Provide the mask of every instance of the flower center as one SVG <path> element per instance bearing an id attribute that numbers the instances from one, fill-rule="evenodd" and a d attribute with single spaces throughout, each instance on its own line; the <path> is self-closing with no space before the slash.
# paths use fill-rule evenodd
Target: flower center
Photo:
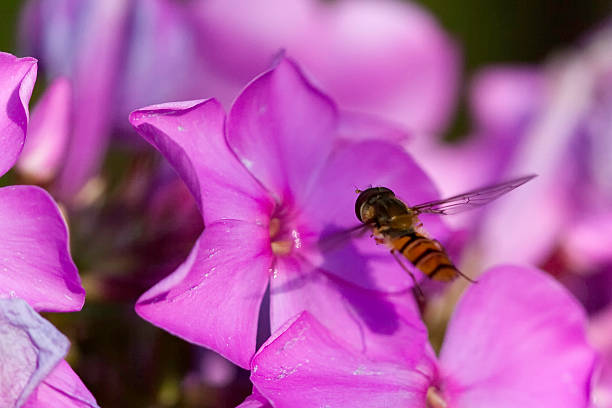
<path id="1" fill-rule="evenodd" d="M 430 386 L 427 391 L 426 400 L 427 408 L 446 408 L 447 404 L 442 395 L 439 389 L 434 386 Z"/>
<path id="2" fill-rule="evenodd" d="M 302 245 L 300 234 L 296 229 L 287 227 L 286 223 L 281 222 L 281 218 L 275 217 L 270 220 L 269 227 L 269 231 L 270 235 L 272 252 L 277 256 L 282 256 L 287 255 L 295 248 L 300 248 Z"/>

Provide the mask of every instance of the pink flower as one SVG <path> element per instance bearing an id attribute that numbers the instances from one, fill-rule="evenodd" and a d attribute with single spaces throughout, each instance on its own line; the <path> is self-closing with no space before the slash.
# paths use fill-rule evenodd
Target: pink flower
<path id="1" fill-rule="evenodd" d="M 50 323 L 33 310 L 24 300 L 17 298 L 0 299 L 0 360 L 1 364 L 0 401 L 3 407 L 54 408 L 91 408 L 98 407 L 94 398 L 71 368 L 63 359 L 69 348 L 69 340 Z"/>
<path id="2" fill-rule="evenodd" d="M 303 61 L 309 73 L 346 108 L 377 115 L 397 122 L 416 132 L 434 132 L 444 128 L 453 110 L 459 72 L 459 57 L 455 45 L 443 31 L 433 17 L 416 5 L 393 0 L 377 1 L 343 1 L 328 5 L 318 0 L 261 0 L 242 3 L 227 1 L 193 1 L 186 5 L 166 0 L 112 0 L 101 2 L 93 0 L 32 0 L 27 3 L 22 22 L 22 41 L 25 53 L 40 58 L 49 80 L 64 76 L 72 81 L 73 118 L 64 162 L 54 188 L 63 200 L 69 201 L 98 170 L 113 133 L 125 130 L 127 113 L 139 106 L 165 101 L 215 96 L 228 105 L 252 77 L 266 69 L 283 47 Z"/>
<path id="3" fill-rule="evenodd" d="M 252 394 L 245 399 L 245 401 L 235 408 L 272 408 L 268 400 L 259 393 L 256 388 L 253 388 Z"/>
<path id="4" fill-rule="evenodd" d="M 608 26 L 586 39 L 580 46 L 539 66 L 490 66 L 475 75 L 471 92 L 471 104 L 475 127 L 470 138 L 460 145 L 441 149 L 437 146 L 425 146 L 426 154 L 416 155 L 425 169 L 429 170 L 445 193 L 457 193 L 456 185 L 469 183 L 474 187 L 520 174 L 537 173 L 539 177 L 501 200 L 488 206 L 485 214 L 470 223 L 475 230 L 474 240 L 482 252 L 481 265 L 487 266 L 519 259 L 526 263 L 542 265 L 561 259 L 563 267 L 556 266 L 550 271 L 558 275 L 568 270 L 581 273 L 595 270 L 612 259 L 612 253 L 606 243 L 609 237 L 612 202 L 611 172 L 608 158 L 612 153 L 610 139 L 612 107 L 612 29 Z"/>
<path id="5" fill-rule="evenodd" d="M 561 280 L 581 301 L 592 316 L 590 324 L 596 348 L 603 353 L 603 367 L 595 385 L 595 405 L 602 407 L 612 406 L 610 350 L 609 312 L 612 299 L 612 192 L 610 158 L 612 154 L 611 134 L 612 128 L 612 27 L 608 24 L 584 39 L 578 48 L 572 49 L 541 66 L 530 68 L 531 78 L 517 74 L 517 67 L 492 67 L 478 75 L 474 92 L 479 122 L 495 122 L 498 126 L 482 126 L 481 140 L 497 140 L 500 133 L 505 134 L 509 147 L 502 153 L 509 158 L 499 172 L 535 171 L 541 175 L 534 183 L 491 208 L 480 228 L 479 242 L 488 264 L 501 260 L 518 259 L 538 264 Z M 503 107 L 509 96 L 493 91 L 500 88 L 522 90 L 522 103 Z M 524 210 L 516 211 L 518 202 Z M 529 239 L 524 238 L 527 230 Z"/>
<path id="6" fill-rule="evenodd" d="M 594 347 L 601 353 L 601 366 L 596 376 L 593 391 L 593 406 L 597 408 L 612 408 L 612 337 L 610 334 L 612 331 L 612 305 L 608 307 L 591 317 L 589 325 L 589 338 Z"/>
<path id="7" fill-rule="evenodd" d="M 198 43 L 207 68 L 204 78 L 212 92 L 221 102 L 229 104 L 245 83 L 267 67 L 272 57 L 282 48 L 299 60 L 304 69 L 343 108 L 369 113 L 402 124 L 415 133 L 440 131 L 445 127 L 453 109 L 460 67 L 458 52 L 453 42 L 430 14 L 416 4 L 391 0 L 373 1 L 368 0 L 325 2 L 318 0 L 260 0 L 244 2 L 221 0 L 193 1 L 194 16 L 199 34 Z"/>
<path id="8" fill-rule="evenodd" d="M 408 406 L 413 407 L 569 407 L 589 407 L 590 383 L 596 354 L 586 340 L 586 317 L 584 311 L 562 286 L 538 270 L 514 266 L 499 266 L 482 275 L 478 283 L 469 287 L 458 304 L 449 324 L 439 358 L 421 348 L 407 350 L 412 360 L 379 361 L 369 358 L 348 345 L 340 332 L 331 332 L 307 312 L 301 314 L 266 342 L 252 360 L 251 374 L 257 401 L 264 397 L 276 408 L 321 406 L 334 407 L 361 406 L 366 400 L 368 407 Z M 413 325 L 420 323 L 415 315 Z"/>
<path id="9" fill-rule="evenodd" d="M 71 103 L 71 84 L 66 78 L 58 78 L 47 88 L 32 113 L 27 140 L 16 167 L 28 180 L 30 179 L 37 183 L 42 184 L 52 181 L 61 167 L 64 157 L 70 133 Z"/>
<path id="10" fill-rule="evenodd" d="M 74 406 L 95 406 L 95 402 L 68 365 L 59 363 L 68 349 L 68 340 L 34 311 L 73 311 L 82 309 L 85 295 L 75 266 L 70 256 L 66 225 L 55 203 L 44 190 L 33 186 L 9 186 L 0 188 L 0 321 L 1 364 L 0 399 L 3 406 L 20 406 L 32 395 L 25 406 L 33 407 L 71 406 L 57 401 L 79 400 Z M 36 60 L 29 58 L 20 59 L 5 53 L 0 53 L 0 130 L 0 176 L 13 166 L 24 144 L 28 121 L 28 104 L 36 77 Z M 80 395 L 89 395 L 81 402 Z"/>
<path id="11" fill-rule="evenodd" d="M 344 332 L 347 339 L 370 355 L 391 358 L 425 334 L 414 330 L 407 319 L 415 313 L 413 301 L 404 293 L 413 283 L 385 248 L 378 246 L 366 235 L 334 248 L 325 247 L 325 237 L 358 224 L 354 214 L 355 186 L 386 185 L 408 202 L 421 202 L 437 197 L 436 191 L 425 175 L 399 145 L 381 140 L 366 140 L 360 130 L 358 116 L 344 116 L 328 98 L 309 84 L 291 61 L 282 59 L 276 67 L 256 78 L 235 101 L 227 118 L 218 102 L 211 100 L 172 103 L 144 108 L 131 114 L 130 120 L 140 134 L 155 146 L 177 170 L 195 197 L 205 222 L 205 229 L 187 260 L 172 274 L 142 296 L 135 309 L 142 317 L 167 330 L 192 342 L 211 348 L 242 367 L 247 367 L 254 352 L 259 311 L 264 294 L 269 286 L 271 327 L 273 331 L 301 310 L 308 310 L 324 324 Z M 432 235 L 443 241 L 448 237 L 448 231 L 436 216 L 423 219 Z M 356 133 L 358 142 L 344 137 L 348 128 Z M 377 134 L 396 134 L 379 127 Z M 374 123 L 364 122 L 372 130 Z"/>
<path id="12" fill-rule="evenodd" d="M 72 114 L 66 150 L 54 190 L 62 199 L 70 202 L 88 180 L 97 173 L 114 132 L 128 127 L 126 117 L 131 110 L 140 105 L 171 99 L 194 97 L 198 91 L 191 82 L 198 63 L 193 60 L 197 58 L 190 27 L 186 24 L 183 9 L 173 2 L 164 0 L 121 0 L 97 1 L 63 0 L 59 1 L 33 0 L 27 3 L 22 22 L 22 41 L 26 53 L 39 57 L 50 81 L 62 76 L 68 78 L 72 85 Z M 160 80 L 174 74 L 175 81 Z"/>
<path id="13" fill-rule="evenodd" d="M 53 369 L 62 359 L 68 350 L 70 342 L 53 325 L 39 315 L 22 299 L 16 298 L 12 299 L 0 299 L 0 327 L 2 335 L 0 337 L 0 360 L 2 364 L 0 388 L 0 404 L 6 407 L 21 406 L 38 385 Z"/>
<path id="14" fill-rule="evenodd" d="M 68 234 L 65 223 L 57 207 L 49 195 L 42 189 L 32 186 L 10 186 L 0 188 L 0 262 L 0 297 L 21 297 L 37 310 L 46 311 L 69 311 L 80 310 L 83 304 L 85 295 L 75 266 L 68 252 Z M 27 106 L 36 77 L 36 60 L 29 58 L 19 59 L 9 54 L 0 53 L 0 104 L 3 108 L 0 117 L 0 127 L 2 134 L 0 141 L 0 174 L 4 174 L 15 163 L 24 143 L 29 115 Z"/>
<path id="15" fill-rule="evenodd" d="M 23 147 L 26 133 L 29 114 L 27 107 L 36 79 L 36 60 L 32 58 L 19 59 L 7 53 L 0 53 L 0 80 L 3 86 L 0 90 L 0 102 L 4 108 L 1 113 L 0 120 L 0 152 L 0 176 L 5 174 L 15 163 Z"/>

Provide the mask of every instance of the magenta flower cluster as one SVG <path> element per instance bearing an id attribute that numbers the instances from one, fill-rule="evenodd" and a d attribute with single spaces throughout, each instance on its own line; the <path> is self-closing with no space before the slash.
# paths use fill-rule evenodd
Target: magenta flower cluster
<path id="1" fill-rule="evenodd" d="M 97 407 L 96 401 L 64 359 L 69 347 L 68 339 L 36 312 L 63 312 L 80 310 L 84 304 L 85 293 L 68 249 L 68 234 L 65 222 L 55 202 L 44 190 L 34 186 L 10 186 L 0 188 L 0 390 L 0 405 L 8 407 Z M 28 104 L 36 78 L 37 61 L 31 58 L 20 59 L 5 53 L 0 53 L 0 104 L 3 108 L 0 118 L 0 174 L 4 174 L 14 165 L 23 147 L 28 126 L 29 113 Z"/>
<path id="2" fill-rule="evenodd" d="M 477 75 L 470 101 L 476 125 L 475 136 L 462 146 L 442 147 L 430 137 L 444 129 L 453 106 L 459 68 L 457 48 L 430 16 L 412 4 L 339 0 L 333 6 L 310 0 L 202 1 L 175 3 L 164 0 L 38 0 L 29 2 L 23 16 L 25 49 L 44 60 L 50 84 L 30 116 L 28 106 L 36 78 L 38 61 L 0 52 L 0 177 L 14 167 L 26 178 L 48 186 L 71 209 L 98 171 L 113 135 L 131 149 L 144 149 L 130 134 L 136 132 L 162 155 L 191 192 L 205 228 L 182 265 L 141 295 L 134 308 L 140 317 L 176 336 L 210 350 L 249 372 L 253 390 L 240 408 L 374 407 L 470 408 L 489 407 L 606 407 L 601 389 L 612 383 L 612 359 L 604 355 L 603 376 L 596 377 L 601 361 L 591 342 L 612 353 L 612 306 L 601 319 L 589 319 L 590 306 L 570 282 L 564 286 L 539 267 L 557 256 L 564 260 L 564 271 L 610 275 L 610 168 L 605 154 L 611 153 L 610 130 L 612 34 L 600 32 L 587 49 L 544 68 L 494 68 Z M 21 185 L 0 188 L 0 407 L 98 407 L 96 400 L 65 359 L 71 342 L 38 312 L 74 312 L 82 309 L 86 295 L 70 251 L 66 218 L 52 197 L 39 186 Z M 425 230 L 443 245 L 459 266 L 461 254 L 477 253 L 479 277 L 458 296 L 439 351 L 434 350 L 412 280 L 384 245 L 378 245 L 355 217 L 355 190 L 384 185 L 410 206 L 441 198 L 437 183 L 445 193 L 468 179 L 484 183 L 538 171 L 540 180 L 483 213 L 467 217 L 462 232 L 437 215 L 421 215 Z M 413 268 L 431 298 L 443 289 L 429 287 L 425 277 Z M 576 237 L 566 236 L 568 220 L 579 220 Z M 578 247 L 586 262 L 569 249 Z"/>
<path id="3" fill-rule="evenodd" d="M 348 133 L 342 132 L 343 112 L 308 82 L 293 61 L 283 58 L 269 71 L 256 78 L 236 99 L 227 117 L 217 102 L 208 100 L 156 105 L 133 112 L 130 119 L 135 128 L 173 164 L 196 198 L 207 226 L 189 257 L 180 268 L 141 297 L 136 308 L 142 317 L 185 339 L 213 349 L 239 365 L 251 370 L 255 393 L 244 406 L 306 407 L 313 406 L 347 407 L 368 399 L 368 406 L 490 406 L 587 406 L 595 356 L 585 337 L 586 317 L 580 306 L 561 287 L 538 270 L 516 266 L 501 266 L 485 272 L 478 285 L 469 288 L 454 313 L 439 360 L 434 356 L 416 306 L 407 290 L 412 283 L 385 248 L 375 246 L 369 237 L 355 237 L 338 249 L 325 247 L 326 237 L 354 226 L 354 186 L 386 185 L 410 203 L 436 198 L 432 184 L 407 153 L 391 140 L 369 138 L 356 119 Z M 272 336 L 254 356 L 259 309 L 267 287 L 270 293 L 269 308 Z M 448 231 L 440 219 L 427 219 L 428 228 L 443 240 Z"/>

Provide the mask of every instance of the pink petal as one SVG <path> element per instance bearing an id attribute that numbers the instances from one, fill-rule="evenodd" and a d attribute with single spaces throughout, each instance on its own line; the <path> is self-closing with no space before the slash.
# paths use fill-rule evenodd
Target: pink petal
<path id="1" fill-rule="evenodd" d="M 274 196 L 284 208 L 300 201 L 312 187 L 317 175 L 331 152 L 337 124 L 337 116 L 335 107 L 329 99 L 310 85 L 293 62 L 283 58 L 276 67 L 255 79 L 240 95 L 233 105 L 228 119 L 227 130 L 228 143 L 244 165 Z"/>
<path id="2" fill-rule="evenodd" d="M 235 220 L 221 220 L 207 225 L 203 233 L 188 259 L 171 275 L 146 292 L 138 301 L 136 311 L 141 317 L 166 330 L 189 341 L 212 349 L 242 367 L 247 367 L 255 349 L 259 307 L 268 283 L 268 272 L 272 262 L 267 229 L 247 222 Z"/>
<path id="3" fill-rule="evenodd" d="M 535 68 L 529 67 L 501 66 L 497 67 L 489 67 L 478 73 L 473 82 L 471 92 L 471 107 L 477 126 L 481 132 L 485 132 L 491 137 L 507 137 L 516 138 L 540 111 L 545 100 L 545 84 L 543 72 Z"/>
<path id="4" fill-rule="evenodd" d="M 409 133 L 399 125 L 383 120 L 378 117 L 369 115 L 352 112 L 341 112 L 339 118 L 340 120 L 337 132 L 340 138 L 346 139 L 353 142 L 364 140 L 382 140 L 390 142 L 401 143 L 409 139 Z"/>
<path id="5" fill-rule="evenodd" d="M 515 266 L 501 266 L 488 271 L 479 278 L 479 282 L 469 287 L 454 311 L 440 355 L 440 365 L 445 377 L 446 392 L 454 407 L 482 407 L 588 407 L 589 390 L 596 352 L 586 341 L 586 317 L 582 308 L 562 286 L 539 270 Z"/>
<path id="6" fill-rule="evenodd" d="M 460 57 L 455 45 L 429 13 L 413 3 L 393 1 L 353 1 L 345 0 L 321 7 L 320 16 L 327 24 L 319 35 L 321 41 L 313 51 L 313 42 L 304 38 L 300 47 L 287 47 L 288 51 L 295 56 L 339 105 L 346 109 L 371 113 L 386 119 L 401 123 L 413 131 L 421 133 L 437 133 L 445 127 L 454 107 L 455 97 L 460 70 Z"/>
<path id="7" fill-rule="evenodd" d="M 389 361 L 403 361 L 409 364 L 416 364 L 411 360 L 416 350 L 423 350 L 428 343 L 426 329 L 421 321 L 418 309 L 410 292 L 397 295 L 385 295 L 350 285 L 312 266 L 296 257 L 276 258 L 273 278 L 270 283 L 270 298 L 271 330 L 276 332 L 287 320 L 305 310 L 325 326 L 342 335 L 344 340 L 373 359 Z"/>
<path id="8" fill-rule="evenodd" d="M 76 267 L 71 258 L 69 251 L 68 232 L 64 221 L 56 205 L 48 193 L 38 187 L 30 186 L 12 186 L 0 188 L 0 297 L 19 297 L 24 299 L 37 311 L 76 311 L 82 308 L 85 296 Z"/>
<path id="9" fill-rule="evenodd" d="M 438 198 L 436 189 L 427 176 L 401 147 L 381 141 L 365 141 L 360 143 L 346 144 L 335 152 L 316 181 L 312 194 L 304 200 L 300 216 L 316 236 L 322 235 L 318 250 L 313 250 L 306 254 L 312 263 L 348 281 L 367 288 L 393 292 L 407 289 L 414 284 L 408 275 L 399 265 L 385 245 L 377 245 L 368 233 L 350 235 L 336 243 L 334 238 L 326 238 L 360 224 L 355 214 L 356 188 L 365 189 L 371 186 L 384 186 L 391 189 L 408 205 L 414 205 Z M 450 231 L 437 216 L 421 216 L 424 227 L 431 235 L 445 244 L 450 242 Z"/>
<path id="10" fill-rule="evenodd" d="M 23 407 L 26 408 L 97 408 L 98 406 L 95 399 L 66 361 L 62 360 L 55 368 L 43 381 L 36 389 L 29 398 Z"/>
<path id="11" fill-rule="evenodd" d="M 193 37 L 192 27 L 187 20 L 188 16 L 183 5 L 172 0 L 134 0 L 129 21 L 129 33 L 126 37 L 126 58 L 120 84 L 115 91 L 117 95 L 117 115 L 115 122 L 120 128 L 128 124 L 125 119 L 130 112 L 136 108 L 166 101 L 186 100 L 216 95 L 198 85 L 203 81 L 198 71 L 202 63 L 196 49 L 197 44 Z"/>
<path id="12" fill-rule="evenodd" d="M 490 205 L 486 217 L 481 222 L 480 240 L 477 244 L 482 247 L 484 265 L 488 266 L 503 262 L 513 262 L 517 259 L 527 263 L 542 264 L 556 245 L 576 201 L 570 183 L 576 176 L 575 168 L 569 163 L 567 154 L 575 149 L 576 133 L 584 123 L 584 111 L 591 105 L 592 80 L 588 65 L 578 61 L 571 61 L 554 67 L 547 79 L 547 103 L 529 126 L 522 141 L 514 150 L 514 156 L 506 173 L 515 176 L 532 173 L 539 174 L 537 178 Z M 529 239 L 525 239 L 525 231 L 529 231 Z"/>
<path id="13" fill-rule="evenodd" d="M 0 116 L 0 176 L 7 172 L 16 162 L 24 143 L 29 115 L 28 106 L 36 78 L 37 70 L 37 61 L 32 58 L 18 58 L 10 54 L 0 52 L 0 106 L 2 114 Z"/>
<path id="14" fill-rule="evenodd" d="M 49 86 L 33 111 L 27 139 L 22 153 L 17 164 L 17 168 L 28 177 L 33 179 L 38 183 L 47 183 L 54 177 L 64 158 L 66 146 L 70 132 L 71 104 L 71 84 L 66 78 L 59 78 Z"/>
<path id="15" fill-rule="evenodd" d="M 585 215 L 583 219 L 572 220 L 576 223 L 572 227 L 571 234 L 562 237 L 562 245 L 564 250 L 564 254 L 573 265 L 581 269 L 592 269 L 612 264 L 612 212 L 598 214 L 594 213 Z"/>
<path id="16" fill-rule="evenodd" d="M 594 380 L 592 398 L 594 407 L 599 408 L 612 408 L 612 336 L 609 335 L 612 333 L 612 307 L 609 307 L 598 313 L 590 319 L 589 326 L 589 339 L 600 354 L 600 366 Z"/>
<path id="17" fill-rule="evenodd" d="M 500 176 L 500 164 L 507 160 L 507 151 L 499 140 L 491 140 L 477 134 L 457 143 L 449 144 L 427 138 L 422 138 L 411 141 L 407 148 L 421 167 L 430 175 L 439 189 L 441 198 L 452 196 L 501 181 Z M 475 229 L 477 222 L 482 216 L 482 212 L 478 210 L 445 217 L 445 221 L 454 226 L 458 226 L 469 229 Z"/>
<path id="18" fill-rule="evenodd" d="M 249 396 L 239 405 L 235 408 L 272 408 L 268 401 L 254 388 L 253 390 L 253 394 Z"/>
<path id="19" fill-rule="evenodd" d="M 48 77 L 67 76 L 72 73 L 73 65 L 79 50 L 80 34 L 74 22 L 81 20 L 88 10 L 93 10 L 89 5 L 89 1 L 75 0 L 36 0 L 26 2 L 20 24 L 20 45 L 28 55 L 34 55 L 40 58 L 45 67 L 45 72 Z"/>
<path id="20" fill-rule="evenodd" d="M 510 262 L 517 259 L 529 264 L 540 264 L 544 262 L 560 236 L 563 226 L 567 219 L 572 200 L 568 198 L 568 190 L 549 176 L 540 176 L 495 202 L 488 205 L 486 216 L 481 219 L 478 242 L 483 254 L 481 261 L 484 267 Z M 525 232 L 529 230 L 529 239 L 525 239 Z M 537 224 L 537 228 L 532 227 Z"/>
<path id="21" fill-rule="evenodd" d="M 68 54 L 74 58 L 64 75 L 69 74 L 73 82 L 73 135 L 68 145 L 66 158 L 58 180 L 57 191 L 62 198 L 69 201 L 99 169 L 111 135 L 111 125 L 110 121 L 114 102 L 112 98 L 115 87 L 117 70 L 121 63 L 124 30 L 123 23 L 129 10 L 128 2 L 121 0 L 108 0 L 103 2 L 93 1 L 80 2 L 79 24 L 72 24 L 70 34 L 73 38 L 67 39 L 66 48 L 73 47 Z M 65 20 L 63 30 L 67 32 Z M 54 66 L 67 65 L 65 62 Z M 60 29 L 59 25 L 51 28 Z M 58 18 L 66 17 L 60 14 Z M 60 58 L 67 58 L 65 54 Z"/>
<path id="22" fill-rule="evenodd" d="M 292 53 L 294 48 L 290 43 L 296 41 L 310 29 L 311 39 L 319 32 L 312 28 L 317 26 L 316 3 L 306 0 L 287 2 L 276 0 L 264 0 L 244 2 L 236 1 L 215 1 L 197 1 L 190 3 L 191 14 L 194 18 L 194 26 L 198 31 L 197 43 L 204 57 L 202 62 L 208 72 L 203 79 L 211 93 L 228 107 L 244 86 L 254 77 L 268 68 L 274 57 L 281 49 L 289 47 Z"/>
<path id="23" fill-rule="evenodd" d="M 414 4 L 396 1 L 340 1 L 328 3 L 315 0 L 256 0 L 245 3 L 237 1 L 193 1 L 194 14 L 199 32 L 199 41 L 207 66 L 208 88 L 225 103 L 231 101 L 245 82 L 264 69 L 279 49 L 285 49 L 304 67 L 305 71 L 344 108 L 370 113 L 395 121 L 420 132 L 436 131 L 444 127 L 453 108 L 459 71 L 458 53 L 455 46 L 431 15 Z"/>
<path id="24" fill-rule="evenodd" d="M 69 350 L 69 340 L 63 335 L 50 323 L 39 315 L 22 299 L 0 299 L 0 405 L 6 407 L 21 406 L 36 387 L 53 369 Z"/>
<path id="25" fill-rule="evenodd" d="M 431 367 L 427 359 L 423 357 L 421 366 L 406 366 L 400 361 L 394 362 L 377 362 L 369 359 L 337 338 L 307 312 L 303 312 L 287 329 L 268 340 L 252 360 L 251 379 L 259 392 L 276 408 L 290 407 L 294 408 L 309 407 L 338 407 L 363 406 L 366 400 L 368 407 L 425 407 L 425 394 L 428 386 Z M 413 351 L 417 354 L 423 351 Z"/>
<path id="26" fill-rule="evenodd" d="M 207 100 L 157 105 L 135 111 L 130 116 L 131 123 L 141 135 L 158 149 L 175 168 L 188 186 L 202 210 L 207 224 L 223 218 L 246 220 L 250 222 L 267 222 L 267 214 L 272 212 L 272 202 L 266 193 L 238 161 L 228 147 L 223 135 L 224 113 L 220 105 L 215 100 Z"/>

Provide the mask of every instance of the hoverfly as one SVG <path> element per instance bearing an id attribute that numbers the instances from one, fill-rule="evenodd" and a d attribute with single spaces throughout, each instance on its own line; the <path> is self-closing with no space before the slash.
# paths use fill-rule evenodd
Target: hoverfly
<path id="1" fill-rule="evenodd" d="M 428 237 L 422 229 L 418 216 L 422 214 L 434 214 L 445 215 L 458 213 L 485 205 L 536 177 L 535 175 L 529 175 L 500 183 L 477 189 L 441 200 L 431 201 L 410 207 L 396 197 L 392 190 L 385 187 L 372 187 L 362 191 L 356 190 L 359 195 L 355 203 L 355 210 L 357 218 L 366 226 L 370 228 L 373 236 L 377 243 L 385 244 L 390 248 L 393 255 L 404 270 L 408 272 L 414 282 L 418 295 L 423 297 L 415 277 L 412 273 L 402 262 L 398 254 L 399 253 L 429 278 L 440 281 L 450 281 L 460 275 L 471 282 L 476 282 L 464 274 L 453 264 L 443 246 L 436 240 Z"/>

